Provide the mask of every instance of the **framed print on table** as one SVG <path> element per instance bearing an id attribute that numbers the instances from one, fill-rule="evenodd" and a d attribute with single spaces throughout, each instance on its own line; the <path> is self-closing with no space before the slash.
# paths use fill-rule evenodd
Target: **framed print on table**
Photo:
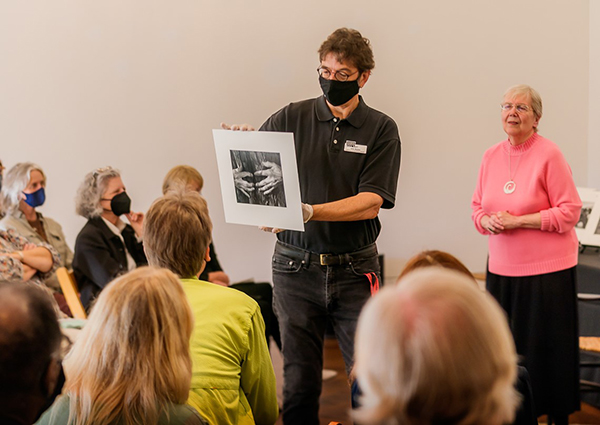
<path id="1" fill-rule="evenodd" d="M 588 218 L 587 224 L 585 228 L 585 233 L 583 237 L 580 241 L 582 245 L 595 246 L 600 246 L 600 194 L 592 208 Z"/>
<path id="2" fill-rule="evenodd" d="M 578 187 L 577 189 L 582 202 L 582 207 L 579 219 L 575 226 L 576 233 L 579 241 L 582 245 L 588 245 L 585 241 L 587 240 L 590 230 L 593 225 L 591 221 L 592 216 L 592 212 L 598 211 L 600 213 L 598 209 L 597 202 L 600 198 L 600 192 L 591 188 Z"/>
<path id="3" fill-rule="evenodd" d="M 222 196 L 226 222 L 231 223 L 304 231 L 293 133 L 247 131 L 213 130 L 213 135 L 220 179 Z"/>

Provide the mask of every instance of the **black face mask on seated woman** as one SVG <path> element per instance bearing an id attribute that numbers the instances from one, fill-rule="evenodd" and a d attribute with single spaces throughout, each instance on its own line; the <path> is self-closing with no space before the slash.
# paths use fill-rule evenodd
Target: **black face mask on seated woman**
<path id="1" fill-rule="evenodd" d="M 128 214 L 130 212 L 131 200 L 126 192 L 121 192 L 110 199 L 111 205 L 111 210 L 115 215 L 119 216 L 124 214 Z M 108 199 L 102 198 L 101 200 L 110 200 Z"/>

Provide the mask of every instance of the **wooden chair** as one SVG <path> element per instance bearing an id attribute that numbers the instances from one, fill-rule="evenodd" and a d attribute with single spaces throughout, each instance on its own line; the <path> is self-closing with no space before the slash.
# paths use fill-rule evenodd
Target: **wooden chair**
<path id="1" fill-rule="evenodd" d="M 581 352 L 593 353 L 596 355 L 600 354 L 600 337 L 579 337 L 579 347 Z M 580 392 L 600 392 L 600 384 L 588 380 L 580 379 Z M 585 368 L 596 368 L 600 367 L 600 361 L 580 361 L 580 367 Z"/>
<path id="2" fill-rule="evenodd" d="M 75 318 L 80 319 L 86 319 L 87 315 L 79 297 L 77 285 L 73 276 L 73 271 L 68 271 L 65 267 L 61 267 L 56 270 L 56 275 L 70 310 Z"/>

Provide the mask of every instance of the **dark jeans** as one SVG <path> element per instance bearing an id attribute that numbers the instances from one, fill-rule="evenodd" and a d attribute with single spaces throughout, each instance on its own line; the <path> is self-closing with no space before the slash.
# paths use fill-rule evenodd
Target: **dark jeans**
<path id="1" fill-rule="evenodd" d="M 375 272 L 380 279 L 378 256 L 375 244 L 345 256 L 344 264 L 324 266 L 320 262 L 319 255 L 277 242 L 273 258 L 274 308 L 279 320 L 283 347 L 284 373 L 284 397 L 283 420 L 286 425 L 295 424 L 311 425 L 319 423 L 318 413 L 322 382 L 324 332 L 328 321 L 332 323 L 348 373 L 352 369 L 354 353 L 354 338 L 359 313 L 371 294 L 369 280 L 365 274 Z"/>
<path id="2" fill-rule="evenodd" d="M 242 292 L 254 299 L 259 305 L 265 325 L 265 332 L 268 348 L 270 343 L 269 337 L 272 337 L 280 350 L 282 348 L 278 322 L 273 310 L 273 293 L 272 286 L 268 283 L 240 283 L 229 286 L 232 288 Z"/>

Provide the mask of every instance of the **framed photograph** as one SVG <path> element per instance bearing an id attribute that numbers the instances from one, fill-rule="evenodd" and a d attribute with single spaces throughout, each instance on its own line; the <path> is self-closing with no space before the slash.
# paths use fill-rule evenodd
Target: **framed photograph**
<path id="1" fill-rule="evenodd" d="M 587 225 L 585 229 L 585 233 L 582 241 L 580 238 L 580 242 L 584 245 L 593 246 L 600 246 L 600 195 L 599 195 L 589 215 Z"/>
<path id="2" fill-rule="evenodd" d="M 598 210 L 597 202 L 600 197 L 600 192 L 591 188 L 578 187 L 577 189 L 582 202 L 582 207 L 579 220 L 575 226 L 575 228 L 579 242 L 584 245 L 589 245 L 585 242 L 587 239 L 589 234 L 589 230 L 593 226 L 591 222 L 592 215 L 592 211 Z M 600 213 L 599 209 L 598 213 Z"/>
<path id="3" fill-rule="evenodd" d="M 226 222 L 231 223 L 304 231 L 293 133 L 246 131 L 213 130 L 213 135 L 217 159 Z"/>

